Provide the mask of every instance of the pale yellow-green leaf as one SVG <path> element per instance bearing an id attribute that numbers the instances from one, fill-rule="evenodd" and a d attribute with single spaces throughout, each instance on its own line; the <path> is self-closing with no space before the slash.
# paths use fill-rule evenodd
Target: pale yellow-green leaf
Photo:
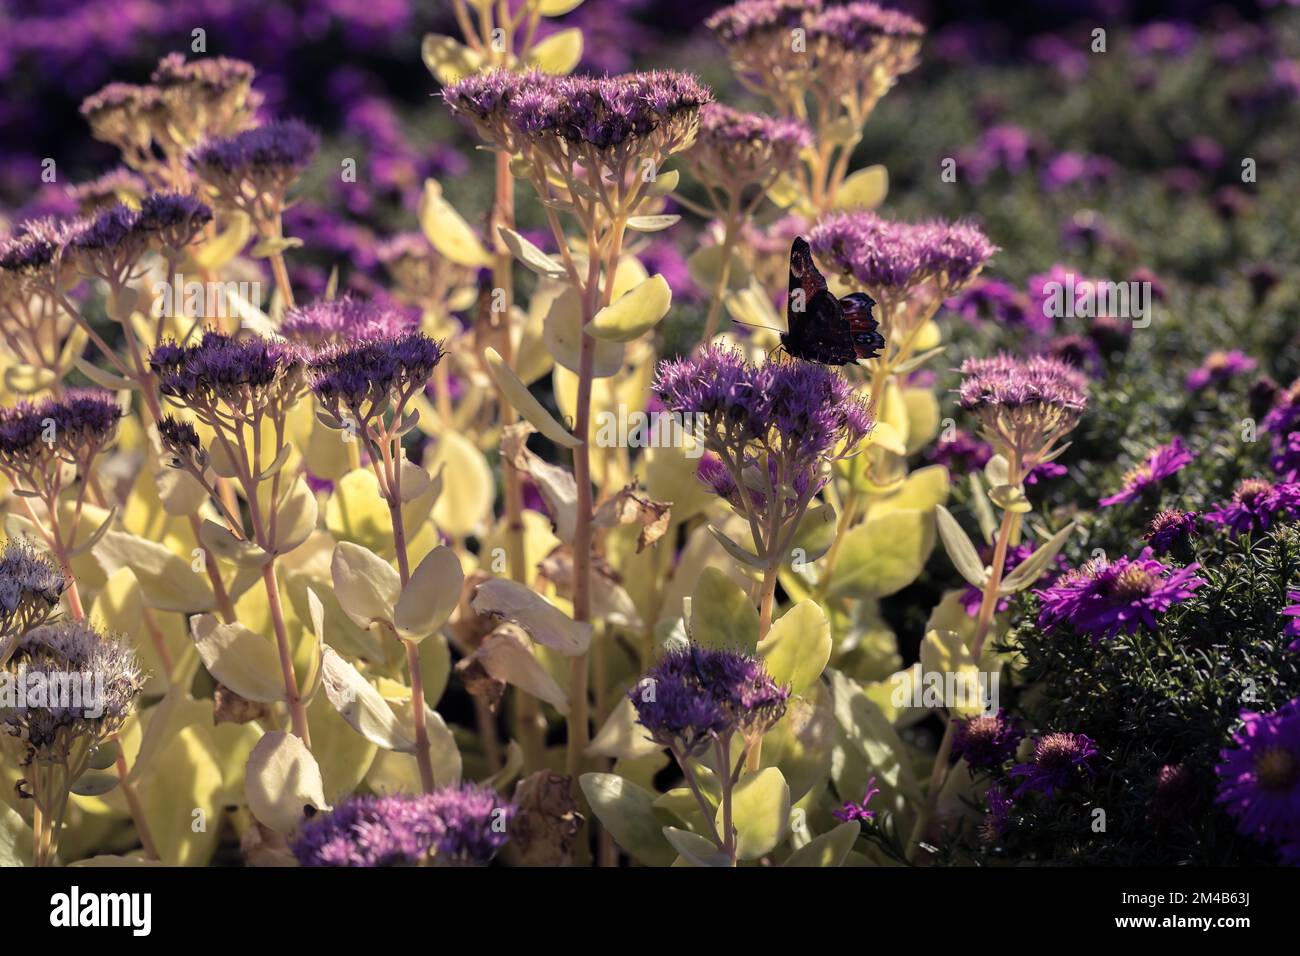
<path id="1" fill-rule="evenodd" d="M 662 828 L 663 836 L 679 854 L 682 865 L 697 867 L 726 867 L 731 864 L 726 855 L 718 847 L 705 837 L 687 830 L 669 826 Z"/>
<path id="2" fill-rule="evenodd" d="M 331 705 L 361 735 L 383 749 L 409 753 L 415 749 L 415 742 L 384 698 L 356 668 L 327 646 L 324 651 L 322 666 L 322 686 Z"/>
<path id="3" fill-rule="evenodd" d="M 190 619 L 194 641 L 205 667 L 221 683 L 246 699 L 266 703 L 278 701 L 285 697 L 285 689 L 281 678 L 277 651 L 269 640 L 237 622 L 222 624 L 213 616 L 204 614 Z"/>
<path id="4" fill-rule="evenodd" d="M 219 824 L 222 812 L 223 774 L 197 727 L 185 727 L 165 741 L 153 762 L 151 770 L 136 788 L 145 819 L 160 824 L 154 827 L 153 836 L 163 862 L 172 866 L 201 866 L 207 864 L 216 848 L 222 828 Z M 196 810 L 200 813 L 205 825 L 197 828 Z"/>
<path id="5" fill-rule="evenodd" d="M 559 366 L 576 373 L 579 369 L 583 341 L 590 339 L 583 332 L 581 297 L 572 287 L 566 287 L 552 302 L 543 323 L 543 339 L 546 350 L 552 355 Z M 598 340 L 593 361 L 593 376 L 599 379 L 613 376 L 623 368 L 625 347 L 623 343 Z"/>
<path id="6" fill-rule="evenodd" d="M 821 608 L 812 600 L 804 600 L 794 605 L 772 625 L 767 636 L 757 644 L 757 652 L 776 684 L 789 686 L 792 695 L 802 695 L 816 683 L 830 658 L 833 646 L 829 622 Z"/>
<path id="7" fill-rule="evenodd" d="M 591 639 L 591 624 L 576 622 L 533 590 L 512 580 L 501 578 L 494 578 L 479 585 L 472 601 L 474 610 L 480 614 L 514 623 L 527 632 L 533 640 L 566 656 L 574 656 L 586 653 Z"/>
<path id="8" fill-rule="evenodd" d="M 391 621 L 394 607 L 401 592 L 400 575 L 389 563 L 368 549 L 350 542 L 339 542 L 330 565 L 334 591 L 344 612 L 360 627 L 368 627 L 374 621 Z"/>
<path id="9" fill-rule="evenodd" d="M 572 11 L 582 4 L 585 0 L 541 0 L 538 4 L 538 11 L 542 16 L 553 17 L 559 17 Z"/>
<path id="10" fill-rule="evenodd" d="M 634 759 L 661 751 L 662 747 L 649 738 L 645 729 L 637 720 L 635 708 L 630 698 L 621 696 L 603 725 L 591 741 L 586 751 L 587 755 L 615 759 Z"/>
<path id="11" fill-rule="evenodd" d="M 252 224 L 248 216 L 242 212 L 234 212 L 227 215 L 225 219 L 226 226 L 218 235 L 198 246 L 189 250 L 190 256 L 201 269 L 215 273 L 233 260 L 242 250 L 252 235 Z"/>
<path id="12" fill-rule="evenodd" d="M 672 862 L 675 851 L 664 841 L 661 823 L 656 816 L 654 806 L 655 795 L 619 775 L 604 773 L 588 773 L 581 776 L 579 782 L 593 813 L 614 839 L 616 843 L 641 863 L 651 866 L 669 866 Z"/>
<path id="13" fill-rule="evenodd" d="M 1063 547 L 1076 526 L 1072 523 L 1057 533 L 1037 549 L 1011 572 L 1001 583 L 999 594 L 1011 594 L 1031 586 L 1046 569 Z"/>
<path id="14" fill-rule="evenodd" d="M 911 510 L 901 510 L 870 517 L 845 535 L 832 582 L 831 594 L 858 597 L 883 597 L 895 593 L 917 579 L 932 549 L 934 520 L 932 514 Z"/>
<path id="15" fill-rule="evenodd" d="M 484 355 L 490 373 L 512 406 L 544 436 L 564 447 L 575 448 L 582 444 L 581 439 L 573 435 L 555 420 L 510 369 L 496 350 L 490 347 L 485 350 Z"/>
<path id="16" fill-rule="evenodd" d="M 527 54 L 526 61 L 529 65 L 538 67 L 545 73 L 560 75 L 568 74 L 576 67 L 581 58 L 583 49 L 583 35 L 579 28 L 574 27 L 561 30 L 547 37 L 535 45 Z"/>
<path id="17" fill-rule="evenodd" d="M 32 865 L 33 836 L 32 829 L 17 812 L 5 804 L 0 803 L 0 867 L 24 867 Z"/>
<path id="18" fill-rule="evenodd" d="M 841 866 L 858 838 L 861 826 L 858 821 L 852 820 L 841 824 L 830 831 L 820 835 L 798 850 L 791 854 L 782 865 L 788 867 L 833 868 Z"/>
<path id="19" fill-rule="evenodd" d="M 880 165 L 872 165 L 856 171 L 846 178 L 835 196 L 835 209 L 874 209 L 883 201 L 888 192 L 888 174 L 886 168 Z"/>
<path id="20" fill-rule="evenodd" d="M 587 334 L 606 341 L 623 342 L 631 341 L 643 335 L 656 325 L 667 313 L 672 299 L 671 289 L 662 275 L 656 275 L 647 279 L 598 312 L 586 327 Z"/>
<path id="21" fill-rule="evenodd" d="M 284 835 L 293 834 L 303 819 L 308 807 L 318 811 L 330 809 L 323 792 L 323 783 L 319 766 L 301 739 L 292 734 L 273 731 L 265 734 L 249 755 L 245 776 L 245 793 L 251 812 L 265 826 Z"/>
<path id="22" fill-rule="evenodd" d="M 288 491 L 282 498 L 276 511 L 275 550 L 277 554 L 283 555 L 299 547 L 316 529 L 318 514 L 318 504 L 315 494 L 301 475 L 290 486 Z"/>
<path id="23" fill-rule="evenodd" d="M 487 673 L 495 679 L 519 688 L 542 701 L 548 703 L 564 716 L 569 711 L 567 695 L 544 665 L 540 662 L 522 631 L 508 626 L 498 628 L 481 643 L 474 657 Z"/>
<path id="24" fill-rule="evenodd" d="M 912 454 L 928 445 L 938 434 L 940 423 L 940 411 L 938 399 L 932 390 L 924 388 L 904 388 L 902 392 L 902 400 L 907 412 L 908 422 L 907 453 Z"/>
<path id="25" fill-rule="evenodd" d="M 775 849 L 785 837 L 790 813 L 790 790 L 780 770 L 769 766 L 755 774 L 742 778 L 732 793 L 732 819 L 736 834 L 737 857 L 746 860 L 758 859 Z M 715 822 L 720 829 L 723 825 L 723 809 L 719 806 Z"/>
<path id="26" fill-rule="evenodd" d="M 197 572 L 193 564 L 171 552 L 167 547 L 125 532 L 108 531 L 92 550 L 95 557 L 106 574 L 111 574 L 123 567 L 129 567 L 139 581 L 146 604 L 158 610 L 191 613 L 211 610 L 216 603 L 201 563 Z"/>
<path id="27" fill-rule="evenodd" d="M 922 467 L 911 473 L 897 490 L 889 494 L 871 499 L 869 507 L 871 515 L 879 515 L 890 511 L 909 510 L 927 511 L 946 502 L 950 490 L 948 470 L 942 464 Z"/>
<path id="28" fill-rule="evenodd" d="M 988 573 L 974 545 L 956 520 L 946 508 L 938 504 L 935 508 L 936 521 L 939 533 L 951 561 L 958 571 L 973 587 L 983 588 Z"/>
<path id="29" fill-rule="evenodd" d="M 726 648 L 752 654 L 758 642 L 759 620 L 758 613 L 746 592 L 721 570 L 710 567 L 704 569 L 696 584 L 691 601 L 690 633 L 693 640 L 701 646 L 711 648 Z"/>
<path id="30" fill-rule="evenodd" d="M 546 278 L 561 280 L 567 276 L 567 271 L 563 263 L 546 253 L 521 234 L 502 225 L 499 230 L 502 240 L 515 258 L 531 271 Z"/>
<path id="31" fill-rule="evenodd" d="M 627 227 L 637 232 L 657 232 L 668 228 L 680 221 L 681 216 L 669 214 L 660 214 L 658 215 L 646 215 L 630 217 L 627 221 Z"/>
<path id="32" fill-rule="evenodd" d="M 688 272 L 693 282 L 701 289 L 710 291 L 717 287 L 720 278 L 723 260 L 723 247 L 719 245 L 701 247 L 687 259 Z M 751 272 L 738 252 L 734 248 L 731 252 L 731 264 L 726 287 L 733 291 L 742 290 L 749 285 Z"/>
<path id="33" fill-rule="evenodd" d="M 442 85 L 446 86 L 478 71 L 482 63 L 482 58 L 479 54 L 450 37 L 437 34 L 427 34 L 423 39 L 421 49 L 423 62 L 429 70 Z"/>
<path id="34" fill-rule="evenodd" d="M 440 546 L 429 552 L 412 573 L 395 606 L 393 620 L 400 635 L 407 640 L 423 639 L 442 627 L 456 607 L 464 581 L 464 575 L 459 558 L 450 547 Z"/>
<path id="35" fill-rule="evenodd" d="M 459 265 L 472 268 L 491 265 L 492 258 L 475 232 L 457 211 L 443 198 L 441 186 L 433 178 L 425 181 L 418 214 L 419 221 L 424 233 L 436 250 L 446 258 Z"/>

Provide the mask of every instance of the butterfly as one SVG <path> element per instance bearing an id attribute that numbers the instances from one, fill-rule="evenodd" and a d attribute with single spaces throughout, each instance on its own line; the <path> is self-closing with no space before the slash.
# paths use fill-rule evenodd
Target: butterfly
<path id="1" fill-rule="evenodd" d="M 840 366 L 875 357 L 886 341 L 878 331 L 878 323 L 872 316 L 873 299 L 864 293 L 853 293 L 838 300 L 828 289 L 826 279 L 814 264 L 808 242 L 803 237 L 796 237 L 791 248 L 787 314 L 788 332 L 780 335 L 781 346 L 790 356 L 832 366 Z"/>

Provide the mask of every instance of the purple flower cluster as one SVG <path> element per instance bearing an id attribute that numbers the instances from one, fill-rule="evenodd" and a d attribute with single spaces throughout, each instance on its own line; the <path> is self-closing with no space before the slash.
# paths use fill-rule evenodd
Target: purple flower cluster
<path id="1" fill-rule="evenodd" d="M 693 644 L 668 650 L 628 694 L 637 713 L 637 720 L 657 743 L 686 755 L 696 754 L 713 740 L 722 738 L 737 730 L 746 735 L 764 732 L 784 715 L 790 690 L 775 684 L 758 659 L 731 650 L 703 648 Z"/>
<path id="2" fill-rule="evenodd" d="M 208 330 L 197 344 L 185 345 L 166 341 L 152 352 L 149 361 L 163 395 L 175 399 L 192 408 L 208 410 L 220 403 L 239 409 L 274 401 L 285 406 L 300 394 L 304 356 L 300 346 L 251 335 L 239 338 Z"/>
<path id="3" fill-rule="evenodd" d="M 415 796 L 396 794 L 380 796 L 364 795 L 349 798 L 331 812 L 315 816 L 303 824 L 291 848 L 302 866 L 331 867 L 363 867 L 431 865 L 487 865 L 508 839 L 515 808 L 489 788 L 463 784 Z"/>
<path id="4" fill-rule="evenodd" d="M 389 337 L 372 339 L 355 344 L 326 347 L 310 360 L 308 374 L 310 386 L 324 407 L 342 421 L 345 416 L 358 423 L 366 422 L 386 407 L 400 410 L 413 395 L 423 389 L 443 355 L 440 344 L 419 331 L 408 331 Z"/>
<path id="5" fill-rule="evenodd" d="M 969 322 L 987 320 L 1004 327 L 1024 327 L 1035 333 L 1044 334 L 1050 331 L 1050 325 L 1039 312 L 1031 309 L 1026 294 L 1007 283 L 999 280 L 980 278 L 975 280 L 963 291 L 946 303 L 946 307 L 956 312 Z"/>
<path id="6" fill-rule="evenodd" d="M 769 362 L 759 366 L 749 365 L 738 350 L 710 344 L 693 356 L 660 363 L 653 389 L 668 411 L 695 416 L 704 426 L 706 447 L 733 465 L 756 463 L 759 455 L 768 457 L 764 470 L 780 457 L 788 483 L 809 482 L 818 474 L 822 461 L 842 447 L 850 451 L 864 439 L 873 425 L 869 411 L 844 377 L 826 366 L 801 361 Z"/>
<path id="7" fill-rule="evenodd" d="M 1215 768 L 1219 781 L 1217 800 L 1237 821 L 1238 831 L 1244 835 L 1279 845 L 1283 856 L 1289 859 L 1300 858 L 1300 699 L 1293 699 L 1272 713 L 1241 712 L 1242 726 L 1232 736 L 1233 746 L 1221 751 L 1219 764 Z"/>
<path id="8" fill-rule="evenodd" d="M 218 177 L 244 176 L 255 182 L 267 177 L 278 179 L 287 174 L 296 177 L 310 162 L 319 147 L 319 136 L 299 120 L 279 120 L 227 137 L 212 140 L 202 145 L 191 154 L 191 162 L 200 175 Z"/>
<path id="9" fill-rule="evenodd" d="M 71 460 L 83 465 L 114 438 L 122 412 L 114 394 L 99 390 L 72 390 L 59 399 L 50 398 L 34 403 L 23 402 L 13 406 L 0 408 L 0 464 L 9 474 L 32 478 L 29 469 L 51 467 L 61 460 Z"/>
<path id="10" fill-rule="evenodd" d="M 50 702 L 50 706 L 0 707 L 0 732 L 17 737 L 28 747 L 26 762 L 66 763 L 75 752 L 82 753 L 122 726 L 144 681 L 136 654 L 124 640 L 101 633 L 83 621 L 67 621 L 38 626 L 19 637 L 9 667 L 23 667 L 29 678 L 44 673 L 47 682 L 72 678 L 96 688 L 96 700 Z"/>
<path id="11" fill-rule="evenodd" d="M 965 719 L 955 717 L 951 756 L 952 763 L 964 758 L 972 773 L 978 769 L 991 770 L 1000 767 L 1014 757 L 1024 734 L 1015 720 L 1008 718 L 1000 708 L 996 714 L 987 714 Z"/>
<path id="12" fill-rule="evenodd" d="M 68 227 L 67 247 L 90 272 L 112 276 L 121 274 L 121 264 L 129 266 L 154 242 L 171 249 L 179 249 L 190 244 L 213 219 L 212 209 L 192 196 L 179 193 L 153 193 L 144 197 L 137 207 L 119 203 L 101 210 L 91 218 Z"/>
<path id="13" fill-rule="evenodd" d="M 821 0 L 741 0 L 714 13 L 706 22 L 706 26 L 715 33 L 724 44 L 733 45 L 748 41 L 756 37 L 777 32 L 785 32 L 804 25 L 809 14 L 820 11 L 822 6 Z"/>
<path id="14" fill-rule="evenodd" d="M 1064 733 L 1051 733 L 1040 737 L 1035 741 L 1032 757 L 1028 762 L 1014 765 L 1010 771 L 1010 775 L 1021 780 L 1012 796 L 1017 799 L 1035 790 L 1048 798 L 1057 792 L 1070 789 L 1094 771 L 1090 763 L 1099 753 L 1094 741 L 1084 734 Z"/>
<path id="15" fill-rule="evenodd" d="M 993 456 L 993 448 L 988 444 L 960 429 L 953 429 L 945 433 L 926 453 L 928 462 L 944 465 L 953 474 L 964 474 L 982 469 Z"/>
<path id="16" fill-rule="evenodd" d="M 1266 531 L 1275 523 L 1293 521 L 1300 517 L 1300 483 L 1289 481 L 1273 483 L 1261 478 L 1244 479 L 1239 483 L 1230 500 L 1207 512 L 1205 516 L 1208 521 L 1225 527 L 1234 538 L 1243 533 L 1256 533 Z"/>
<path id="17" fill-rule="evenodd" d="M 673 71 L 648 71 L 609 77 L 559 76 L 534 71 L 520 75 L 490 74 L 466 78 L 448 87 L 443 95 L 454 112 L 466 114 L 484 134 L 497 141 L 527 141 L 585 145 L 603 151 L 659 133 L 666 142 L 672 141 L 678 149 L 688 141 L 701 107 L 711 100 L 711 93 L 690 74 Z"/>
<path id="18" fill-rule="evenodd" d="M 360 300 L 349 295 L 336 299 L 318 302 L 291 310 L 285 316 L 279 331 L 287 338 L 315 347 L 329 343 L 344 344 L 375 339 L 393 338 L 411 331 L 415 323 L 412 316 L 401 310 L 379 302 Z"/>
<path id="19" fill-rule="evenodd" d="M 766 182 L 795 166 L 801 150 L 812 144 L 812 136 L 806 125 L 794 119 L 776 118 L 758 113 L 743 112 L 718 103 L 708 103 L 701 110 L 696 142 L 687 155 L 698 175 L 707 182 L 735 191 L 755 182 Z"/>
<path id="20" fill-rule="evenodd" d="M 1180 437 L 1175 437 L 1172 442 L 1158 447 L 1149 454 L 1143 463 L 1132 468 L 1124 477 L 1122 490 L 1100 500 L 1099 504 L 1104 507 L 1133 501 L 1165 479 L 1179 471 L 1194 460 L 1195 455 L 1185 448 Z"/>
<path id="21" fill-rule="evenodd" d="M 824 219 L 812 230 L 810 242 L 819 259 L 844 276 L 855 280 L 878 298 L 891 292 L 902 292 L 926 283 L 934 283 L 939 295 L 946 297 L 957 293 L 975 277 L 983 266 L 998 250 L 976 225 L 965 222 L 950 223 L 938 220 L 913 224 L 887 220 L 870 211 L 836 213 Z"/>
<path id="22" fill-rule="evenodd" d="M 966 411 L 975 412 L 992 407 L 1012 410 L 1025 407 L 1042 406 L 1077 412 L 1082 411 L 1087 403 L 1087 381 L 1074 370 L 1058 360 L 1036 356 L 1022 360 L 1003 353 L 991 358 L 973 358 L 965 361 L 960 370 L 964 378 L 959 389 L 959 404 Z"/>
<path id="23" fill-rule="evenodd" d="M 57 607 L 66 584 L 60 569 L 45 556 L 20 539 L 10 538 L 0 553 L 0 637 L 27 631 L 44 621 Z M 0 644 L 0 667 L 6 662 L 8 649 Z"/>
<path id="24" fill-rule="evenodd" d="M 1194 563 L 1182 568 L 1172 569 L 1153 559 L 1151 550 L 1146 548 L 1137 559 L 1121 557 L 1112 562 L 1100 557 L 1064 575 L 1048 588 L 1034 591 L 1042 603 L 1038 621 L 1040 628 L 1068 627 L 1097 641 L 1114 637 L 1122 631 L 1131 635 L 1142 625 L 1152 632 L 1158 627 L 1158 618 L 1176 604 L 1185 601 L 1205 582 L 1193 574 L 1200 566 Z"/>

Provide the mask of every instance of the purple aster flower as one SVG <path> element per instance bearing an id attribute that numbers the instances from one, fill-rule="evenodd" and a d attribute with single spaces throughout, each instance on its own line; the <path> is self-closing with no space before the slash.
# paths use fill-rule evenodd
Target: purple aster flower
<path id="1" fill-rule="evenodd" d="M 1189 373 L 1186 384 L 1189 391 L 1198 392 L 1211 385 L 1221 386 L 1235 376 L 1253 371 L 1257 366 L 1256 361 L 1239 350 L 1227 351 L 1216 350 L 1208 354 L 1201 366 Z"/>
<path id="2" fill-rule="evenodd" d="M 977 769 L 993 769 L 1001 766 L 1014 757 L 1020 742 L 1024 735 L 1014 720 L 1009 719 L 1000 708 L 996 714 L 986 714 L 965 719 L 955 718 L 951 757 L 952 764 L 964 758 L 972 773 Z"/>
<path id="3" fill-rule="evenodd" d="M 1100 351 L 1095 341 L 1087 336 L 1077 335 L 1067 335 L 1055 338 L 1048 343 L 1047 354 L 1077 369 L 1094 378 L 1101 377 L 1103 366 Z"/>
<path id="4" fill-rule="evenodd" d="M 1059 154 L 1049 161 L 1042 174 L 1042 185 L 1046 191 L 1058 191 L 1070 186 L 1092 187 L 1104 183 L 1116 173 L 1116 165 L 1106 157 L 1097 155 L 1086 155 L 1067 151 Z"/>
<path id="5" fill-rule="evenodd" d="M 871 799 L 881 792 L 875 785 L 876 777 L 872 776 L 868 780 L 864 796 L 860 802 L 845 801 L 841 809 L 831 812 L 834 818 L 843 822 L 857 821 L 866 823 L 875 819 L 875 811 L 866 807 Z"/>
<path id="6" fill-rule="evenodd" d="M 1035 333 L 1050 332 L 1050 327 L 1040 314 L 1031 310 L 1026 296 L 1008 283 L 997 280 L 980 278 L 971 283 L 969 287 L 946 303 L 947 307 L 958 313 L 969 322 L 988 320 L 998 325 L 1013 328 L 1025 326 Z"/>
<path id="7" fill-rule="evenodd" d="M 1300 379 L 1282 391 L 1273 385 L 1269 410 L 1263 416 L 1262 429 L 1270 434 L 1271 467 L 1286 480 L 1293 481 L 1300 477 L 1300 440 L 1296 437 L 1300 430 Z M 1261 381 L 1252 390 L 1252 410 L 1262 407 L 1269 396 L 1271 381 Z"/>
<path id="8" fill-rule="evenodd" d="M 1216 800 L 1237 820 L 1238 831 L 1245 836 L 1276 843 L 1296 844 L 1300 839 L 1300 699 L 1293 699 L 1269 715 L 1244 710 L 1241 714 L 1242 726 L 1232 736 L 1233 746 L 1220 751 L 1220 762 L 1215 769 L 1220 781 Z"/>
<path id="9" fill-rule="evenodd" d="M 413 796 L 403 794 L 353 796 L 329 813 L 316 815 L 303 824 L 293 844 L 293 851 L 302 866 L 363 867 L 430 865 L 487 865 L 507 840 L 515 808 L 489 788 L 470 785 L 441 788 L 430 793 Z"/>
<path id="10" fill-rule="evenodd" d="M 743 43 L 758 36 L 785 33 L 804 24 L 807 14 L 820 10 L 822 5 L 821 0 L 742 0 L 715 12 L 706 21 L 706 26 L 715 33 L 724 44 L 731 45 Z"/>
<path id="11" fill-rule="evenodd" d="M 393 338 L 411 331 L 418 322 L 413 316 L 401 310 L 379 302 L 365 301 L 348 296 L 319 302 L 293 309 L 286 313 L 279 332 L 288 338 L 314 347 L 328 343 L 347 344 L 365 340 Z"/>
<path id="12" fill-rule="evenodd" d="M 1034 590 L 1042 603 L 1038 621 L 1040 627 L 1068 627 L 1097 641 L 1112 638 L 1122 631 L 1131 635 L 1142 625 L 1153 632 L 1158 626 L 1158 618 L 1175 604 L 1186 601 L 1205 581 L 1193 575 L 1200 565 L 1195 563 L 1174 570 L 1153 559 L 1149 547 L 1136 559 L 1121 557 L 1113 562 L 1099 558 L 1065 574 L 1048 588 Z"/>
<path id="13" fill-rule="evenodd" d="M 1235 491 L 1231 500 L 1206 513 L 1206 519 L 1227 528 L 1233 538 L 1243 533 L 1265 531 L 1278 521 L 1289 522 L 1300 516 L 1300 483 L 1292 482 L 1272 483 L 1264 479 L 1254 478 L 1241 481 Z"/>
<path id="14" fill-rule="evenodd" d="M 1065 476 L 1069 472 L 1066 467 L 1056 462 L 1039 462 L 1025 475 L 1024 484 L 1031 486 Z"/>
<path id="15" fill-rule="evenodd" d="M 730 650 L 703 648 L 693 644 L 669 650 L 628 694 L 636 710 L 638 722 L 648 730 L 653 740 L 684 755 L 696 754 L 714 740 L 737 730 L 747 736 L 764 732 L 783 716 L 789 695 L 788 688 L 777 686 L 757 659 Z"/>
<path id="16" fill-rule="evenodd" d="M 1181 437 L 1176 436 L 1172 442 L 1158 447 L 1149 454 L 1143 463 L 1132 468 L 1124 476 L 1122 490 L 1099 501 L 1099 505 L 1104 507 L 1133 501 L 1163 480 L 1179 471 L 1194 460 L 1195 455 L 1184 448 Z"/>
<path id="17" fill-rule="evenodd" d="M 968 179 L 977 184 L 984 182 L 993 171 L 1002 170 L 1014 174 L 1022 173 L 1027 169 L 1036 149 L 1033 138 L 1028 130 L 1013 124 L 1000 124 L 984 130 L 976 144 L 959 154 L 959 165 Z"/>
<path id="18" fill-rule="evenodd" d="M 1284 630 L 1284 635 L 1295 639 L 1288 646 L 1288 651 L 1300 652 L 1300 590 L 1288 591 L 1288 600 L 1294 602 L 1281 611 L 1283 616 L 1290 618 Z"/>
<path id="19" fill-rule="evenodd" d="M 1070 789 L 1083 778 L 1092 774 L 1091 760 L 1099 754 L 1095 743 L 1084 734 L 1062 733 L 1050 733 L 1035 740 L 1033 755 L 1029 762 L 1014 765 L 1009 774 L 1022 780 L 1013 793 L 1013 797 L 1017 799 L 1035 790 L 1049 798 L 1058 791 Z"/>
<path id="20" fill-rule="evenodd" d="M 1176 509 L 1168 509 L 1159 512 L 1152 519 L 1143 536 L 1156 556 L 1163 556 L 1184 548 L 1196 532 L 1200 516 L 1195 512 L 1186 512 Z"/>

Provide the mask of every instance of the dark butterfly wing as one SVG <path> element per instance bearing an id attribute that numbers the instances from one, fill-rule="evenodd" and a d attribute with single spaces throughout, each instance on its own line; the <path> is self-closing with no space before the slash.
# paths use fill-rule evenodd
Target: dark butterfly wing
<path id="1" fill-rule="evenodd" d="M 781 345 L 793 357 L 832 366 L 842 366 L 856 361 L 857 355 L 852 343 L 851 333 L 838 300 L 829 292 L 823 289 L 814 293 L 808 301 L 803 312 L 791 312 L 789 332 L 780 337 Z"/>
<path id="2" fill-rule="evenodd" d="M 809 244 L 803 237 L 796 237 L 792 244 L 790 256 L 790 271 L 788 288 L 787 316 L 790 326 L 794 325 L 794 317 L 792 313 L 805 311 L 808 304 L 817 292 L 827 290 L 826 280 L 814 264 Z"/>
<path id="3" fill-rule="evenodd" d="M 885 344 L 885 339 L 878 331 L 878 322 L 872 317 L 872 311 L 875 301 L 864 293 L 854 293 L 839 299 L 839 304 L 848 327 L 851 341 L 857 360 L 863 360 L 876 357 Z"/>

